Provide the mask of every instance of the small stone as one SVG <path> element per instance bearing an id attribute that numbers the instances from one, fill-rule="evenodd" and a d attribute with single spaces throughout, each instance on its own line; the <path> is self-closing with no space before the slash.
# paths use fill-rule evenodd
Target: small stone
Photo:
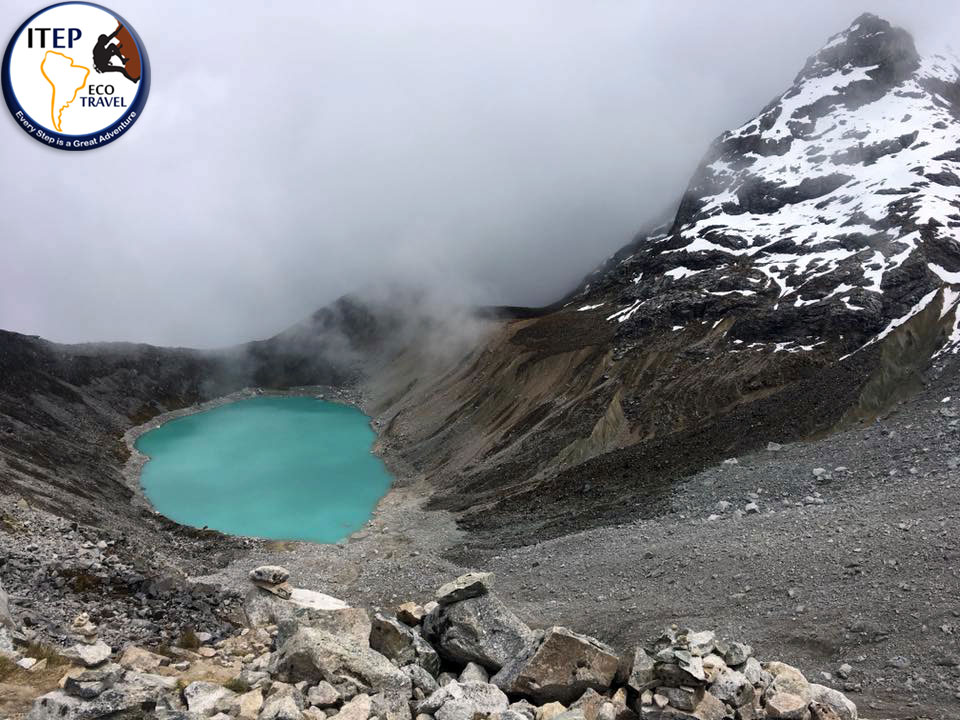
<path id="1" fill-rule="evenodd" d="M 756 502 L 751 501 L 744 506 L 744 511 L 748 514 L 754 514 L 759 513 L 759 508 Z"/>
<path id="2" fill-rule="evenodd" d="M 412 627 L 418 626 L 426 614 L 425 608 L 412 602 L 406 602 L 397 607 L 396 612 L 396 617 L 402 622 Z"/>
<path id="3" fill-rule="evenodd" d="M 777 452 L 783 450 L 783 445 L 779 443 L 770 441 L 772 442 L 768 442 L 768 443 L 766 448 L 768 452 Z"/>
<path id="4" fill-rule="evenodd" d="M 838 676 L 843 679 L 848 679 L 854 670 L 852 666 L 848 663 L 844 663 L 839 666 L 837 672 Z"/>
<path id="5" fill-rule="evenodd" d="M 249 579 L 255 583 L 261 583 L 269 585 L 279 585 L 286 582 L 289 578 L 290 574 L 288 570 L 282 566 L 268 565 L 260 566 L 249 572 Z"/>
<path id="6" fill-rule="evenodd" d="M 553 701 L 554 702 L 547 703 L 537 708 L 536 711 L 535 720 L 552 720 L 563 713 L 567 710 L 566 706 L 559 702 Z"/>
<path id="7" fill-rule="evenodd" d="M 436 598 L 439 605 L 448 605 L 463 600 L 487 594 L 494 581 L 495 577 L 493 573 L 485 572 L 472 572 L 463 575 L 439 588 Z"/>

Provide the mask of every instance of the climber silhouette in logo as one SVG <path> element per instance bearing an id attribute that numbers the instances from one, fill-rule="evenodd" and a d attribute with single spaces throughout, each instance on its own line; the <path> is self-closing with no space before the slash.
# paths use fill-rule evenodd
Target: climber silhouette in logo
<path id="1" fill-rule="evenodd" d="M 125 42 L 130 37 L 121 24 L 110 36 L 101 34 L 93 49 L 93 64 L 98 73 L 118 72 L 123 74 L 126 78 L 135 83 L 139 81 L 139 56 L 131 39 Z M 136 75 L 131 74 L 127 69 L 133 58 L 124 54 L 125 47 L 134 46 L 133 54 L 136 60 L 134 64 Z M 118 58 L 123 65 L 115 65 L 112 61 L 114 57 Z M 120 38 L 117 43 L 112 42 L 119 34 Z"/>

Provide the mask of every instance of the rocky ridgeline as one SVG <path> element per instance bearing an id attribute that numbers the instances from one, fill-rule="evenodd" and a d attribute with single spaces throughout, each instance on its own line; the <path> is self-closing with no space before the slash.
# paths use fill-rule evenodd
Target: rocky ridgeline
<path id="1" fill-rule="evenodd" d="M 439 588 L 435 600 L 421 606 L 412 602 L 372 614 L 322 593 L 291 587 L 285 568 L 264 565 L 249 574 L 254 586 L 245 598 L 246 628 L 211 644 L 212 635 L 198 632 L 194 649 L 126 647 L 116 660 L 86 616 L 79 617 L 72 627 L 78 643 L 63 653 L 75 662 L 60 680 L 60 688 L 35 699 L 28 720 L 92 720 L 96 718 L 153 717 L 163 720 L 190 720 L 202 718 L 257 720 L 367 720 L 374 717 L 389 720 L 704 720 L 779 718 L 797 720 L 856 720 L 857 708 L 841 692 L 809 682 L 797 669 L 780 662 L 761 663 L 746 644 L 718 639 L 712 632 L 669 629 L 650 646 L 621 654 L 600 641 L 562 627 L 532 630 L 491 593 L 492 574 L 471 572 Z M 14 626 L 0 596 L 0 625 Z"/>

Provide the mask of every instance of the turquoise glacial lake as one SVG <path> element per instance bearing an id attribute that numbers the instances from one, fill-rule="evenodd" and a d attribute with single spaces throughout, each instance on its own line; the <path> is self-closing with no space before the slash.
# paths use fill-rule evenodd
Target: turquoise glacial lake
<path id="1" fill-rule="evenodd" d="M 307 397 L 259 397 L 234 402 L 214 409 L 172 420 L 140 436 L 135 447 L 150 458 L 142 470 L 141 483 L 146 495 L 157 511 L 182 524 L 213 529 L 232 534 L 283 540 L 304 540 L 325 543 L 335 542 L 362 528 L 392 480 L 381 460 L 370 452 L 376 436 L 366 415 L 354 408 Z"/>

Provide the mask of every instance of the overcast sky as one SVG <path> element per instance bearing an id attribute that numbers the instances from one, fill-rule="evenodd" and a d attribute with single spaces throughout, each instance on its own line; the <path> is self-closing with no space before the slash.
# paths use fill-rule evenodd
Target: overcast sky
<path id="1" fill-rule="evenodd" d="M 960 24 L 960 3 L 907 1 L 697 2 L 481 0 L 260 2 L 103 0 L 138 29 L 154 70 L 151 93 L 142 117 L 126 136 L 104 148 L 78 154 L 52 150 L 27 137 L 4 109 L 0 127 L 0 327 L 63 341 L 128 340 L 211 347 L 271 335 L 346 292 L 394 280 L 428 284 L 456 303 L 541 304 L 554 300 L 652 218 L 673 206 L 712 137 L 746 120 L 787 87 L 807 56 L 866 9 L 912 30 L 921 51 L 943 45 Z M 0 9 L 2 43 L 43 1 L 4 0 Z"/>

